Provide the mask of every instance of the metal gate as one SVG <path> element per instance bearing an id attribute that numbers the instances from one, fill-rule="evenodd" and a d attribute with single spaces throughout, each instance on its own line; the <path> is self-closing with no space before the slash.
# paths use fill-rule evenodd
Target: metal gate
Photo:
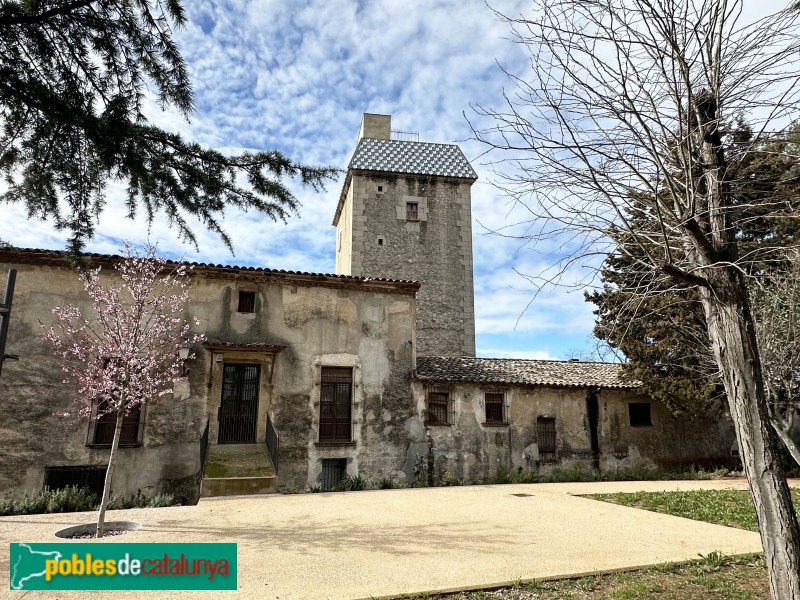
<path id="1" fill-rule="evenodd" d="M 259 365 L 249 364 L 224 364 L 222 395 L 219 412 L 219 428 L 218 443 L 225 444 L 256 443 L 256 438 L 259 380 Z"/>

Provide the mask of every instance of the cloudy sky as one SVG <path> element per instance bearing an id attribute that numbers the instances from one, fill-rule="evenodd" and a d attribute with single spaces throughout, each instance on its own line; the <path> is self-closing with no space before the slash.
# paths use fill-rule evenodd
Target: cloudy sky
<path id="1" fill-rule="evenodd" d="M 591 306 L 584 302 L 582 290 L 546 289 L 534 297 L 535 288 L 520 273 L 536 276 L 557 260 L 557 248 L 531 247 L 518 239 L 491 234 L 490 229 L 513 233 L 524 230 L 525 213 L 512 207 L 493 185 L 485 148 L 472 139 L 467 117 L 481 124 L 470 106 L 501 106 L 503 89 L 512 87 L 499 65 L 514 74 L 523 74 L 528 64 L 523 49 L 508 40 L 508 29 L 481 0 L 383 0 L 372 2 L 341 0 L 281 2 L 271 0 L 185 1 L 189 23 L 175 35 L 189 66 L 195 92 L 196 112 L 188 124 L 175 114 L 152 107 L 148 114 L 156 124 L 223 151 L 280 149 L 297 161 L 346 168 L 354 148 L 363 112 L 391 114 L 393 129 L 418 132 L 421 141 L 458 142 L 480 176 L 473 188 L 473 231 L 478 355 L 499 357 L 560 358 L 593 351 Z M 197 227 L 200 250 L 182 244 L 160 219 L 152 225 L 124 220 L 118 188 L 110 187 L 108 208 L 101 218 L 97 238 L 87 247 L 90 252 L 119 252 L 121 239 L 157 241 L 162 254 L 187 260 L 322 272 L 334 272 L 334 228 L 330 225 L 341 186 L 341 178 L 322 193 L 294 188 L 303 205 L 299 215 L 287 224 L 271 222 L 257 215 L 227 212 L 224 226 L 236 245 L 234 257 L 219 240 Z M 29 221 L 18 206 L 4 206 L 0 237 L 20 247 L 64 248 L 65 236 L 44 223 Z M 525 1 L 499 0 L 492 5 L 505 14 L 520 14 Z"/>

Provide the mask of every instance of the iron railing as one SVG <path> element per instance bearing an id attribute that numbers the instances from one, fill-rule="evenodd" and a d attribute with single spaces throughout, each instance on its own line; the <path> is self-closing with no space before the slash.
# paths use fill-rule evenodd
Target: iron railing
<path id="1" fill-rule="evenodd" d="M 267 449 L 275 471 L 277 475 L 278 469 L 278 463 L 279 441 L 277 433 L 269 416 L 267 418 L 266 443 Z"/>
<path id="2" fill-rule="evenodd" d="M 200 441 L 200 478 L 203 478 L 205 464 L 209 442 L 209 420 L 207 420 L 205 428 Z"/>

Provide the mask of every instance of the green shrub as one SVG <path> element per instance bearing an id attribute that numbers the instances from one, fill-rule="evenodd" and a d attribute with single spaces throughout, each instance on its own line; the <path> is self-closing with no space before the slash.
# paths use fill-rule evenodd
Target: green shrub
<path id="1" fill-rule="evenodd" d="M 462 485 L 462 481 L 456 478 L 453 474 L 446 470 L 439 483 L 440 486 L 448 487 L 449 486 L 458 486 Z"/>
<path id="2" fill-rule="evenodd" d="M 336 491 L 361 491 L 367 489 L 367 483 L 365 479 L 359 475 L 346 475 L 335 488 Z"/>
<path id="3" fill-rule="evenodd" d="M 399 486 L 396 483 L 393 478 L 389 477 L 384 477 L 379 480 L 377 486 L 378 489 L 393 489 Z"/>
<path id="4" fill-rule="evenodd" d="M 0 499 L 0 516 L 89 511 L 98 510 L 100 498 L 87 488 L 75 486 L 70 486 L 56 490 L 46 489 L 35 495 L 26 494 L 20 499 Z M 121 499 L 113 498 L 108 503 L 108 510 L 130 508 L 163 507 L 178 504 L 172 494 L 163 494 L 151 497 L 144 497 L 139 490 L 136 496 Z"/>
<path id="5" fill-rule="evenodd" d="M 516 474 L 510 469 L 504 465 L 500 465 L 497 469 L 494 478 L 492 479 L 492 483 L 497 484 L 505 484 L 514 483 Z"/>

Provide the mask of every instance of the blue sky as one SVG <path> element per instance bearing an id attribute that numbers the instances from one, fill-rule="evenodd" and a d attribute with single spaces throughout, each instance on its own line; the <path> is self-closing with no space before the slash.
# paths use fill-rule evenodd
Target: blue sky
<path id="1" fill-rule="evenodd" d="M 582 289 L 547 288 L 534 297 L 535 288 L 517 272 L 536 276 L 557 260 L 563 248 L 525 246 L 520 240 L 487 233 L 517 223 L 506 232 L 513 234 L 524 229 L 525 213 L 511 206 L 492 184 L 486 148 L 472 140 L 466 116 L 480 124 L 470 105 L 500 106 L 504 87 L 513 87 L 498 65 L 520 75 L 530 66 L 523 49 L 509 41 L 507 28 L 482 1 L 472 0 L 416 0 L 365 2 L 334 0 L 285 3 L 271 0 L 212 1 L 185 2 L 189 24 L 175 35 L 191 72 L 197 110 L 188 123 L 172 111 L 162 112 L 153 102 L 147 114 L 155 124 L 224 151 L 280 149 L 299 162 L 346 167 L 353 152 L 363 112 L 391 114 L 393 129 L 419 132 L 421 141 L 458 142 L 480 176 L 473 188 L 473 234 L 477 347 L 480 356 L 535 358 L 563 358 L 574 352 L 589 354 L 593 349 L 591 305 L 584 303 Z M 126 221 L 120 186 L 109 186 L 109 202 L 89 251 L 118 252 L 123 238 L 139 244 L 150 237 L 168 257 L 197 261 L 323 272 L 334 272 L 334 229 L 330 224 L 342 184 L 341 178 L 322 193 L 293 188 L 303 205 L 298 216 L 286 224 L 231 210 L 225 215 L 225 228 L 235 242 L 234 257 L 219 240 L 196 225 L 200 251 L 181 243 L 161 218 L 149 228 L 144 220 Z M 66 237 L 45 223 L 28 220 L 20 206 L 5 206 L 1 238 L 21 247 L 64 248 Z M 520 14 L 527 3 L 513 0 L 502 0 L 492 5 L 505 14 Z"/>

